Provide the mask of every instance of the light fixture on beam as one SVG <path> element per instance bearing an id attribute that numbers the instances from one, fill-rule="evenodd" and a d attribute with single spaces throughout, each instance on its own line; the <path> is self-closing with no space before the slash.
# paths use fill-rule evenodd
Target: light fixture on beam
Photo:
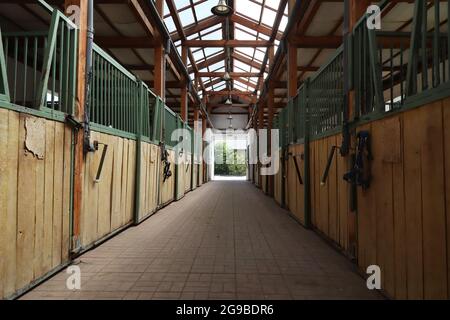
<path id="1" fill-rule="evenodd" d="M 211 9 L 211 10 L 214 15 L 221 16 L 227 16 L 231 15 L 232 11 L 232 9 L 231 7 L 227 5 L 227 1 L 225 0 L 219 0 L 218 4 Z"/>
<path id="2" fill-rule="evenodd" d="M 223 77 L 223 80 L 226 81 L 230 81 L 232 80 L 229 72 L 228 71 L 226 72 L 225 73 Z"/>

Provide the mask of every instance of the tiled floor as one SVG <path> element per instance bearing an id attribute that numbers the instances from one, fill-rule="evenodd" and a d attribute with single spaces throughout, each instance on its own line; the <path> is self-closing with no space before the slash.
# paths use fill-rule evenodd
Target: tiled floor
<path id="1" fill-rule="evenodd" d="M 95 249 L 83 255 L 76 261 L 82 270 L 82 286 L 80 291 L 70 291 L 66 289 L 67 273 L 63 271 L 21 298 L 26 299 L 381 299 L 379 295 L 366 289 L 364 280 L 355 273 L 353 265 L 319 238 L 316 234 L 301 227 L 270 199 L 249 183 L 241 181 L 220 181 L 209 183 L 190 193 L 183 199 L 170 205 L 140 225 L 127 230 Z"/>

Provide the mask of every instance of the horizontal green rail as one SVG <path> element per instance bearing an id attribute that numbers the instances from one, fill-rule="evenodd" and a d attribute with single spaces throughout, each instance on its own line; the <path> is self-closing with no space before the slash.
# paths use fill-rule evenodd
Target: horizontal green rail
<path id="1" fill-rule="evenodd" d="M 10 101 L 9 87 L 8 83 L 7 74 L 6 64 L 3 46 L 3 41 L 1 29 L 0 27 L 0 101 L 3 101 L 9 103 Z"/>

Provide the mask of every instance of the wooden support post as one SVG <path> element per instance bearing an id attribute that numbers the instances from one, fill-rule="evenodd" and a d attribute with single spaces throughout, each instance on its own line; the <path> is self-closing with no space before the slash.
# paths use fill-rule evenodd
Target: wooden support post
<path id="1" fill-rule="evenodd" d="M 349 0 L 348 9 L 348 32 L 352 32 L 354 26 L 365 13 L 368 7 L 372 2 L 368 0 Z M 348 254 L 352 257 L 356 258 L 358 249 L 358 236 L 357 231 L 358 229 L 357 212 L 352 212 L 348 211 L 348 235 L 349 245 Z M 348 92 L 348 111 L 347 111 L 349 122 L 354 118 L 355 112 L 354 101 L 355 103 L 355 93 L 352 89 L 352 91 Z M 354 134 L 353 136 L 352 134 L 350 144 L 355 145 L 356 143 Z M 352 157 L 348 157 L 348 167 L 350 168 L 352 164 Z M 351 186 L 349 186 L 349 196 L 351 191 Z"/>
<path id="2" fill-rule="evenodd" d="M 366 12 L 369 5 L 371 5 L 371 0 L 349 0 L 349 33 L 351 33 L 354 27 L 359 20 Z M 353 119 L 355 114 L 355 108 L 354 104 L 355 98 L 355 94 L 353 90 L 349 92 L 348 107 L 348 114 L 349 120 Z"/>
<path id="3" fill-rule="evenodd" d="M 165 51 L 161 35 L 158 35 L 158 39 L 154 42 L 158 45 L 156 45 L 154 51 L 154 58 L 155 62 L 154 71 L 154 93 L 160 97 L 165 103 L 165 82 L 166 66 L 166 62 Z M 156 7 L 160 15 L 163 16 L 164 10 L 164 0 L 156 0 Z"/>
<path id="4" fill-rule="evenodd" d="M 267 94 L 268 112 L 268 153 L 272 156 L 272 150 L 278 146 L 272 146 L 271 133 L 272 128 L 273 130 L 274 108 L 274 86 L 272 82 L 269 82 L 268 95 Z M 268 181 L 268 194 L 273 197 L 274 193 L 274 177 L 275 176 L 271 175 L 267 177 Z M 269 48 L 269 62 L 271 68 L 274 58 L 274 48 L 273 46 Z"/>
<path id="5" fill-rule="evenodd" d="M 80 245 L 81 217 L 81 213 L 83 206 L 83 192 L 85 163 L 84 162 L 84 149 L 83 145 L 84 137 L 84 130 L 79 130 L 75 133 L 74 154 L 73 187 L 73 217 L 71 247 L 72 252 L 77 250 Z M 77 75 L 78 73 L 76 95 L 75 118 L 80 122 L 84 122 L 84 118 L 86 74 L 86 59 L 87 37 L 87 20 L 88 0 L 66 0 L 64 4 L 65 8 L 74 5 L 80 7 L 79 30 L 78 57 Z"/>
<path id="6" fill-rule="evenodd" d="M 182 86 L 181 91 L 181 96 L 180 100 L 181 104 L 181 117 L 183 121 L 187 122 L 188 120 L 188 91 L 187 84 L 189 80 L 190 79 L 185 79 L 184 78 L 185 82 Z M 188 47 L 182 46 L 182 61 L 185 66 L 187 66 L 188 52 Z"/>
<path id="7" fill-rule="evenodd" d="M 204 140 L 205 135 L 207 127 L 207 120 L 206 115 L 202 114 L 202 159 L 203 167 L 202 165 L 203 175 L 203 181 L 205 184 L 208 180 L 207 175 L 207 165 L 204 158 L 204 151 L 206 147 L 206 144 Z"/>
<path id="8" fill-rule="evenodd" d="M 296 96 L 298 87 L 297 78 L 297 72 L 298 68 L 297 63 L 297 48 L 296 46 L 289 43 L 288 46 L 288 55 L 287 59 L 288 63 L 288 83 L 287 81 L 288 89 L 288 98 L 292 98 Z"/>
<path id="9" fill-rule="evenodd" d="M 259 130 L 264 128 L 264 106 L 261 102 L 258 107 L 258 122 L 257 126 L 258 130 L 258 142 L 259 140 Z M 258 169 L 259 167 L 258 174 L 258 185 L 261 189 L 262 187 L 262 177 L 260 173 L 262 164 L 259 160 L 258 163 Z"/>

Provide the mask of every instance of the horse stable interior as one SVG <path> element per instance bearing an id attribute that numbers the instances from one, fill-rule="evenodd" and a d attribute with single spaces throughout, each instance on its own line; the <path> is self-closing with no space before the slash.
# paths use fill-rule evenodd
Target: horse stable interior
<path id="1" fill-rule="evenodd" d="M 0 296 L 4 299 L 444 299 L 450 299 L 450 27 L 449 21 L 450 1 L 400 0 L 385 1 L 345 0 L 20 0 L 0 2 Z M 264 143 L 273 162 L 249 161 L 252 147 L 247 147 L 246 181 L 215 180 L 214 167 L 203 155 L 214 146 L 205 133 L 228 134 L 236 130 L 257 136 L 258 151 Z M 67 268 L 74 265 L 81 269 L 81 290 L 66 288 Z M 187 129 L 189 148 L 180 150 L 172 134 L 177 129 Z M 366 282 L 374 265 L 380 269 L 380 287 L 370 291 Z M 274 161 L 279 164 L 275 174 L 266 173 Z"/>

